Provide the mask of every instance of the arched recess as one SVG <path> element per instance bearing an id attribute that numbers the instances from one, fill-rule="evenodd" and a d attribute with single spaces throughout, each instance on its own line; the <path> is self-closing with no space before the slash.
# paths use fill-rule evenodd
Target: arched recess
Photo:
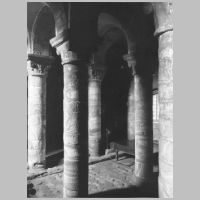
<path id="1" fill-rule="evenodd" d="M 66 15 L 67 14 L 69 13 L 66 13 L 66 9 L 64 9 L 65 7 L 63 3 L 53 2 L 45 2 L 47 3 L 42 3 L 44 4 L 50 8 L 53 14 L 55 23 L 55 35 L 57 35 L 66 31 L 68 27 L 68 23 L 69 21 Z M 70 2 L 69 4 L 68 2 L 67 6 L 69 7 Z"/>
<path id="2" fill-rule="evenodd" d="M 31 42 L 32 44 L 31 53 L 35 54 L 40 55 L 48 56 L 52 54 L 52 52 L 49 41 L 51 38 L 55 36 L 55 24 L 54 17 L 51 11 L 48 6 L 43 6 L 40 10 L 38 14 L 35 19 L 32 29 L 31 34 Z"/>
<path id="3" fill-rule="evenodd" d="M 35 26 L 37 22 L 41 16 L 40 16 L 45 10 L 47 11 L 48 9 L 48 14 L 52 16 L 50 18 L 51 20 L 53 15 L 54 27 L 53 32 L 54 32 L 53 36 L 50 38 L 48 39 L 52 39 L 52 37 L 56 36 L 61 33 L 65 32 L 67 29 L 68 24 L 66 23 L 68 22 L 66 14 L 66 10 L 64 10 L 64 6 L 63 3 L 53 2 L 27 2 L 27 25 L 28 49 L 28 53 L 34 53 L 32 52 L 33 46 L 32 48 L 34 37 L 33 39 L 34 35 L 33 33 L 35 29 Z M 49 25 L 50 25 L 48 22 L 46 23 Z M 68 3 L 67 6 L 69 6 Z M 42 10 L 45 9 L 44 11 Z"/>
<path id="4" fill-rule="evenodd" d="M 107 31 L 108 31 L 114 28 L 116 31 L 116 29 L 120 30 L 124 38 L 127 43 L 127 53 L 129 53 L 135 50 L 135 37 L 134 33 L 130 32 L 126 26 L 122 24 L 115 18 L 111 15 L 107 13 L 102 13 L 99 15 L 98 22 L 98 33 L 100 37 L 103 37 Z"/>
<path id="5" fill-rule="evenodd" d="M 131 70 L 123 59 L 123 55 L 128 53 L 131 54 L 135 52 L 135 47 L 134 34 L 130 33 L 127 28 L 123 25 L 115 18 L 111 15 L 107 13 L 100 13 L 98 20 L 98 33 L 100 38 L 102 38 L 102 42 L 99 46 L 97 51 L 95 55 L 95 62 L 103 64 L 106 68 L 106 72 L 102 84 L 102 137 L 105 144 L 107 139 L 105 133 L 107 129 L 111 131 L 110 140 L 116 140 L 120 138 L 124 140 L 127 136 L 127 104 L 131 78 Z M 116 125 L 120 125 L 117 127 Z"/>

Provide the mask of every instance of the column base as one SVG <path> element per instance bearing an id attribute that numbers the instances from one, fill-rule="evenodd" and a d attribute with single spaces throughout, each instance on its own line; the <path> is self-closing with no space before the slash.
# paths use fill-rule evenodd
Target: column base
<path id="1" fill-rule="evenodd" d="M 136 176 L 134 172 L 133 176 L 134 184 L 135 185 L 139 187 L 141 186 L 142 187 L 148 185 L 151 181 L 151 179 L 147 179 Z"/>
<path id="2" fill-rule="evenodd" d="M 144 193 L 144 197 L 148 196 L 149 197 L 156 197 L 154 196 L 158 197 L 158 179 L 154 180 L 152 176 L 152 179 L 145 179 L 135 176 L 135 173 L 133 176 L 134 184 L 134 186 L 138 188 L 138 190 L 141 194 L 142 196 Z"/>
<path id="3" fill-rule="evenodd" d="M 83 192 L 83 193 L 80 194 L 80 193 L 76 191 L 68 190 L 65 188 L 63 188 L 64 193 L 63 197 L 66 198 L 87 198 L 88 197 L 88 193 Z"/>
<path id="4" fill-rule="evenodd" d="M 169 177 L 168 180 L 164 180 L 163 178 L 159 176 L 158 178 L 159 186 L 159 198 L 173 198 L 173 178 L 170 179 Z"/>
<path id="5" fill-rule="evenodd" d="M 101 155 L 97 154 L 99 155 L 89 155 L 90 158 L 93 159 L 101 157 Z"/>
<path id="6" fill-rule="evenodd" d="M 113 149 L 105 149 L 105 155 L 108 155 L 115 152 Z"/>
<path id="7" fill-rule="evenodd" d="M 37 164 L 29 166 L 28 165 L 28 169 L 29 173 L 40 173 L 45 171 L 46 169 L 46 164 Z"/>

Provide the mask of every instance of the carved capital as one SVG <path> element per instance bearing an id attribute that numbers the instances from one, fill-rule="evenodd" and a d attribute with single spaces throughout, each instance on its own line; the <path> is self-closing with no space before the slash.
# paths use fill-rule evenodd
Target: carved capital
<path id="1" fill-rule="evenodd" d="M 28 73 L 29 75 L 38 76 L 46 76 L 48 72 L 48 68 L 49 69 L 51 64 L 54 62 L 55 58 L 51 56 L 45 56 L 33 54 L 28 54 L 27 67 Z"/>
<path id="2" fill-rule="evenodd" d="M 29 60 L 27 62 L 27 67 L 28 75 L 37 76 L 46 76 L 48 72 L 48 70 L 50 67 L 49 65 L 39 64 L 33 61 Z"/>
<path id="3" fill-rule="evenodd" d="M 89 76 L 90 80 L 94 80 L 102 82 L 101 81 L 103 80 L 105 73 L 105 68 L 98 66 L 97 66 L 93 64 L 92 63 L 89 67 Z"/>
<path id="4" fill-rule="evenodd" d="M 136 73 L 136 59 L 134 55 L 132 54 L 127 54 L 123 56 L 123 59 L 127 62 L 128 66 L 128 67 L 132 69 L 132 75 L 134 76 Z"/>

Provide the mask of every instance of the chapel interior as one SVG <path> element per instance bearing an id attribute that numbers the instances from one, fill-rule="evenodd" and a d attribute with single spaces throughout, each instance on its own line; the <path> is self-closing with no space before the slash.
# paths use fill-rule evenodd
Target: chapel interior
<path id="1" fill-rule="evenodd" d="M 173 198 L 173 41 L 172 2 L 136 2 L 27 2 L 27 172 L 27 197 L 34 198 L 47 197 L 51 198 L 74 197 L 154 197 Z"/>

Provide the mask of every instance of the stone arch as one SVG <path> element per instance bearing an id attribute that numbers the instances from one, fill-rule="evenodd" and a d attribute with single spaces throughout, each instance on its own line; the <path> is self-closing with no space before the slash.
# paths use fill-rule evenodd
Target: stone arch
<path id="1" fill-rule="evenodd" d="M 34 14 L 33 12 L 30 20 L 29 20 L 27 25 L 28 27 L 28 32 L 27 30 L 28 38 L 28 51 L 29 53 L 33 53 L 45 55 L 49 55 L 48 50 L 50 46 L 49 45 L 49 41 L 54 37 L 60 34 L 61 33 L 66 33 L 67 27 L 68 26 L 67 22 L 67 18 L 65 13 L 64 6 L 60 3 L 55 3 L 57 2 L 52 3 L 48 2 L 49 3 L 42 2 L 40 3 L 34 3 Z M 28 5 L 30 4 L 31 6 L 31 2 L 29 2 Z M 45 36 L 45 38 L 41 37 Z"/>
<path id="2" fill-rule="evenodd" d="M 121 41 L 127 45 L 126 40 L 121 30 L 115 27 L 111 27 L 103 36 L 101 44 L 99 45 L 97 50 L 95 54 L 95 58 L 96 62 L 103 64 L 105 64 L 105 60 L 107 52 L 116 42 Z"/>
<path id="3" fill-rule="evenodd" d="M 49 40 L 55 35 L 55 24 L 54 17 L 51 11 L 48 6 L 43 6 L 38 13 L 38 14 L 35 19 L 34 22 L 31 33 L 31 53 L 48 56 L 51 55 L 50 46 Z"/>
<path id="4" fill-rule="evenodd" d="M 128 53 L 134 52 L 135 50 L 135 40 L 134 33 L 131 33 L 126 26 L 120 23 L 116 18 L 111 15 L 107 13 L 100 13 L 98 20 L 98 33 L 100 37 L 102 37 L 112 30 L 118 30 L 118 32 L 121 32 L 121 37 L 125 37 L 124 38 L 127 44 L 127 49 Z M 115 41 L 116 43 L 116 39 L 115 37 Z"/>
<path id="5" fill-rule="evenodd" d="M 96 63 L 101 64 L 100 66 L 105 66 L 106 62 L 106 57 L 109 51 L 113 46 L 119 42 L 122 42 L 123 46 L 128 49 L 126 53 L 125 51 L 125 55 L 127 53 L 133 56 L 136 50 L 136 36 L 124 25 L 119 22 L 116 18 L 109 14 L 104 12 L 103 12 L 99 14 L 98 21 L 98 34 L 101 39 L 102 37 L 102 42 L 98 47 L 97 51 L 94 55 L 94 59 Z M 106 70 L 107 72 L 107 69 L 103 69 Z M 104 73 L 107 74 L 107 73 L 108 72 Z"/>
<path id="6" fill-rule="evenodd" d="M 63 3 L 53 2 L 48 2 L 46 3 L 42 3 L 47 6 L 51 9 L 51 10 L 53 14 L 55 22 L 55 35 L 57 35 L 64 32 L 68 29 L 68 24 L 69 20 L 67 18 L 66 13 L 65 15 L 66 11 L 65 12 L 64 7 Z M 68 8 L 70 4 L 71 3 L 68 3 Z"/>
<path id="7" fill-rule="evenodd" d="M 102 83 L 102 87 L 107 88 L 106 92 L 102 93 L 103 109 L 102 113 L 106 119 L 112 119 L 109 117 L 112 115 L 118 116 L 119 118 L 113 118 L 112 120 L 102 120 L 102 126 L 103 132 L 106 132 L 107 127 L 112 132 L 109 136 L 110 139 L 105 140 L 114 140 L 118 137 L 127 137 L 127 123 L 126 119 L 127 113 L 127 108 L 126 103 L 123 103 L 128 101 L 128 89 L 124 90 L 123 86 L 128 88 L 130 87 L 131 73 L 129 68 L 124 67 L 125 61 L 123 61 L 123 55 L 128 53 L 134 55 L 136 45 L 135 44 L 135 35 L 128 28 L 125 24 L 120 23 L 116 18 L 111 15 L 107 13 L 100 13 L 98 20 L 98 34 L 101 39 L 102 37 L 102 42 L 99 46 L 97 51 L 95 55 L 97 57 L 94 59 L 97 63 L 102 63 L 104 67 L 104 65 L 108 64 L 107 61 L 108 57 L 113 50 L 114 47 L 118 52 L 118 46 L 123 47 L 123 51 L 117 59 L 121 57 L 122 62 L 120 67 L 110 68 L 106 69 L 105 77 Z M 120 85 L 124 85 L 119 88 L 117 84 L 115 89 L 110 86 L 109 90 L 106 85 L 112 83 L 111 86 L 115 82 L 116 84 L 119 80 L 127 80 Z M 123 98 L 118 98 L 118 100 L 113 103 L 107 102 L 107 99 L 118 96 L 118 94 L 122 93 L 125 92 L 125 95 L 123 95 Z M 115 130 L 123 130 L 122 134 L 118 134 Z M 123 113 L 122 115 L 114 114 L 113 113 L 114 110 L 119 113 Z M 107 98 L 108 94 L 112 91 L 113 92 L 111 96 Z M 121 118 L 126 120 L 120 120 L 120 123 L 117 123 L 120 117 Z M 120 124 L 117 129 L 116 124 Z M 114 108 L 118 106 L 118 110 Z M 121 109 L 124 112 L 120 112 Z M 109 81 L 112 79 L 111 83 Z M 104 133 L 104 137 L 106 137 Z"/>

